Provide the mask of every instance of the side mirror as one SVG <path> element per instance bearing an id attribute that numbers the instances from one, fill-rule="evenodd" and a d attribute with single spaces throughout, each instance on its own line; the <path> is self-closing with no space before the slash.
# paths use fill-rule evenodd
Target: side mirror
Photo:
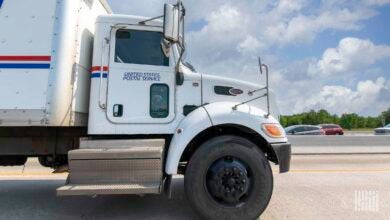
<path id="1" fill-rule="evenodd" d="M 180 38 L 179 34 L 180 18 L 180 13 L 179 6 L 177 5 L 165 4 L 164 11 L 164 38 L 170 41 L 171 42 L 175 43 L 179 42 Z"/>

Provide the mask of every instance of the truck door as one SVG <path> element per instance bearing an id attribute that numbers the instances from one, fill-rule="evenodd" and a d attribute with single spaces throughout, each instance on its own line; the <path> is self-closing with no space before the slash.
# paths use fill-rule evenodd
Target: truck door
<path id="1" fill-rule="evenodd" d="M 162 28 L 158 27 L 147 27 L 147 31 L 144 26 L 129 26 L 125 28 L 113 29 L 111 33 L 110 50 L 110 56 L 108 80 L 107 116 L 110 121 L 114 123 L 168 123 L 174 119 L 175 115 L 174 102 L 175 98 L 175 86 L 174 63 L 164 53 L 161 46 L 161 42 L 163 37 Z"/>

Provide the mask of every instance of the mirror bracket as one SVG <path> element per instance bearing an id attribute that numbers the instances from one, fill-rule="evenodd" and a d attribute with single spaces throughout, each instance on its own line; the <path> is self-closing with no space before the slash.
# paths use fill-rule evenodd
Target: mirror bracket
<path id="1" fill-rule="evenodd" d="M 163 52 L 166 57 L 170 57 L 169 56 L 171 49 L 171 43 L 167 40 L 164 38 L 161 41 L 161 47 Z"/>
<path id="2" fill-rule="evenodd" d="M 162 18 L 165 16 L 163 15 L 155 17 L 145 20 L 141 21 L 137 24 L 142 25 L 146 25 L 147 22 Z"/>

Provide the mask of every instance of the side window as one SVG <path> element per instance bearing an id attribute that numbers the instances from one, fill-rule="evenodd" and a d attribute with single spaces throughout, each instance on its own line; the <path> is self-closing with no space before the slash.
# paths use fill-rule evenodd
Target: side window
<path id="1" fill-rule="evenodd" d="M 315 131 L 320 129 L 316 127 L 310 127 L 312 126 L 306 128 L 308 129 L 306 130 L 311 131 Z"/>
<path id="2" fill-rule="evenodd" d="M 165 66 L 169 66 L 169 57 L 166 57 L 163 52 L 161 46 L 162 35 L 164 35 L 160 32 L 145 31 L 133 30 L 127 30 L 121 29 L 116 32 L 115 59 L 115 63 L 139 64 L 144 65 Z"/>
<path id="3" fill-rule="evenodd" d="M 296 132 L 304 132 L 305 131 L 305 127 L 301 126 L 303 127 L 298 127 L 293 130 Z"/>
<path id="4" fill-rule="evenodd" d="M 168 117 L 169 113 L 169 89 L 168 85 L 164 84 L 152 84 L 150 90 L 150 116 L 153 118 L 164 118 Z"/>

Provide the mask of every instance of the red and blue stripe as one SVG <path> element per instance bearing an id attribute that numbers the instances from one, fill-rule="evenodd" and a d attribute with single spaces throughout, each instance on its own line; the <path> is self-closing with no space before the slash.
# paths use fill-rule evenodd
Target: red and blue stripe
<path id="1" fill-rule="evenodd" d="M 103 68 L 100 66 L 95 66 L 91 68 L 91 78 L 100 78 L 101 76 L 101 70 L 103 70 L 102 76 L 103 78 L 107 78 L 108 76 L 108 70 L 109 70 L 108 66 L 103 66 Z"/>
<path id="2" fill-rule="evenodd" d="M 0 69 L 50 69 L 51 56 L 0 56 Z"/>

